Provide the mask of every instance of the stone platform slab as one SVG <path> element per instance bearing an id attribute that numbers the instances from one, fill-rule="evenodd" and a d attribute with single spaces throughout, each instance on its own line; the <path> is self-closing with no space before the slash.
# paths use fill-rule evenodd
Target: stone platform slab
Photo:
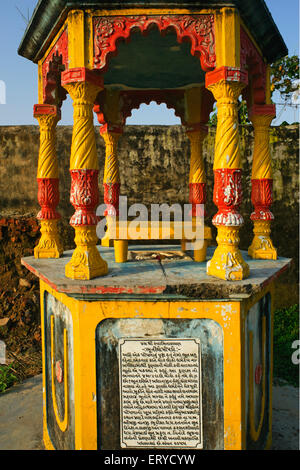
<path id="1" fill-rule="evenodd" d="M 275 260 L 255 260 L 249 257 L 247 252 L 242 252 L 244 260 L 250 265 L 250 275 L 247 279 L 240 281 L 226 281 L 207 275 L 206 270 L 206 262 L 197 263 L 193 261 L 190 255 L 182 253 L 180 247 L 175 245 L 159 245 L 153 246 L 131 245 L 129 249 L 129 260 L 125 263 L 116 263 L 114 259 L 114 249 L 107 247 L 98 247 L 102 257 L 108 262 L 109 271 L 107 275 L 87 281 L 72 280 L 65 277 L 65 265 L 70 261 L 73 251 L 64 252 L 63 256 L 58 259 L 36 259 L 32 257 L 23 258 L 21 262 L 29 270 L 56 290 L 60 292 L 75 296 L 86 295 L 136 295 L 179 296 L 183 298 L 214 299 L 235 299 L 239 300 L 257 293 L 288 268 L 291 263 L 291 259 L 281 258 Z M 211 258 L 216 247 L 208 247 L 207 260 Z M 139 258 L 138 253 L 144 254 L 148 252 L 149 256 Z M 173 257 L 164 255 L 173 253 Z"/>

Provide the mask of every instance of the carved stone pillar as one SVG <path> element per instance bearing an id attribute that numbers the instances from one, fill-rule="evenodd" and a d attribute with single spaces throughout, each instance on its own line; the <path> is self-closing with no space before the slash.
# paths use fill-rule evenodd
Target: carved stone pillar
<path id="1" fill-rule="evenodd" d="M 107 263 L 102 259 L 96 246 L 97 242 L 96 227 L 98 221 L 95 212 L 99 199 L 98 179 L 99 169 L 96 148 L 95 133 L 93 121 L 93 106 L 97 95 L 103 87 L 102 78 L 87 69 L 80 68 L 78 69 L 70 69 L 62 74 L 62 84 L 73 100 L 74 114 L 74 120 L 70 163 L 71 183 L 71 196 L 70 200 L 75 209 L 75 213 L 70 220 L 70 225 L 75 228 L 75 239 L 76 247 L 71 260 L 66 266 L 65 276 L 74 279 L 90 279 L 107 274 L 108 270 Z"/>
<path id="2" fill-rule="evenodd" d="M 254 211 L 251 215 L 251 219 L 254 223 L 254 237 L 251 245 L 248 250 L 248 254 L 253 258 L 260 259 L 277 259 L 277 251 L 274 247 L 270 237 L 271 229 L 271 221 L 275 218 L 270 210 L 273 200 L 272 191 L 273 185 L 269 140 L 269 129 L 271 122 L 276 114 L 275 105 L 254 105 L 250 112 L 250 118 L 254 127 L 254 148 L 252 170 L 252 188 L 251 199 L 254 207 Z"/>
<path id="3" fill-rule="evenodd" d="M 109 125 L 105 125 L 100 129 L 100 133 L 105 143 L 106 154 L 105 159 L 105 164 L 103 184 L 104 188 L 104 202 L 107 206 L 105 213 L 106 216 L 118 216 L 119 214 L 120 179 L 118 158 L 117 151 L 118 141 L 122 133 L 122 129 L 118 129 Z"/>
<path id="4" fill-rule="evenodd" d="M 38 188 L 38 199 L 41 209 L 37 216 L 41 224 L 41 237 L 38 244 L 33 251 L 36 258 L 59 258 L 63 252 L 63 248 L 59 238 L 58 227 L 58 222 L 60 215 L 56 210 L 59 200 L 59 177 L 58 164 L 56 150 L 56 126 L 60 118 L 57 107 L 53 105 L 39 104 L 34 106 L 34 117 L 38 120 L 40 127 L 40 144 L 38 166 L 37 176 Z"/>
<path id="5" fill-rule="evenodd" d="M 239 138 L 237 100 L 243 88 L 247 82 L 247 74 L 239 69 L 224 67 L 206 74 L 206 86 L 214 95 L 217 101 L 218 117 L 215 147 L 214 168 L 214 202 L 219 209 L 212 222 L 218 229 L 217 241 L 218 245 L 211 260 L 207 264 L 207 274 L 226 280 L 241 280 L 249 276 L 249 267 L 242 257 L 241 253 L 238 248 L 240 228 L 243 224 L 243 218 L 238 212 L 242 197 L 242 189 L 241 178 L 242 174 Z"/>
<path id="6" fill-rule="evenodd" d="M 203 157 L 203 141 L 207 134 L 207 127 L 203 125 L 199 125 L 197 126 L 187 127 L 187 135 L 191 143 L 190 167 L 189 180 L 189 203 L 192 204 L 192 216 L 201 215 L 196 213 L 196 205 L 199 204 L 204 205 L 206 201 L 206 178 Z"/>

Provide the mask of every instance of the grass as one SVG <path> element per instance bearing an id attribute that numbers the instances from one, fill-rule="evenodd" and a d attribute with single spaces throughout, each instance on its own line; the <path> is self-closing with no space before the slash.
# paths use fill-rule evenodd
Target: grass
<path id="1" fill-rule="evenodd" d="M 12 365 L 0 365 L 0 393 L 4 392 L 7 389 L 16 383 L 18 380 L 13 369 Z"/>
<path id="2" fill-rule="evenodd" d="M 0 365 L 0 394 L 6 390 L 10 387 L 16 384 L 21 383 L 25 380 L 36 375 L 40 374 L 42 371 L 42 364 L 41 351 L 29 351 L 21 355 L 17 355 L 11 351 L 7 351 L 8 359 L 10 362 L 6 365 Z"/>
<path id="3" fill-rule="evenodd" d="M 299 305 L 297 304 L 285 309 L 277 310 L 274 315 L 274 376 L 278 378 L 283 379 L 290 384 L 299 387 L 299 364 L 293 364 L 292 360 L 292 356 L 297 350 L 292 348 L 292 344 L 299 339 Z"/>

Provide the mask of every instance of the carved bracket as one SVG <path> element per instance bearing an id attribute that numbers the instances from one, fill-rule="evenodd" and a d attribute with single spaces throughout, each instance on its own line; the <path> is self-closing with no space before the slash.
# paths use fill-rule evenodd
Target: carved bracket
<path id="1" fill-rule="evenodd" d="M 117 53 L 117 40 L 121 38 L 126 40 L 130 38 L 130 35 L 133 29 L 139 29 L 145 35 L 149 30 L 150 26 L 156 25 L 161 33 L 164 33 L 171 29 L 175 30 L 179 44 L 187 37 L 191 42 L 191 53 L 193 56 L 200 57 L 201 65 L 204 71 L 214 70 L 216 64 L 215 45 L 214 22 L 214 15 L 209 14 L 207 15 L 186 15 L 178 16 L 174 15 L 152 16 L 141 15 L 137 16 L 128 16 L 96 17 L 93 19 L 94 35 L 94 68 L 103 69 L 107 68 L 107 62 L 109 55 Z"/>
<path id="2" fill-rule="evenodd" d="M 61 86 L 61 72 L 68 69 L 68 34 L 67 29 L 65 29 L 49 53 L 42 65 L 43 95 L 43 103 L 53 104 L 61 108 L 62 101 L 66 100 L 66 91 Z"/>

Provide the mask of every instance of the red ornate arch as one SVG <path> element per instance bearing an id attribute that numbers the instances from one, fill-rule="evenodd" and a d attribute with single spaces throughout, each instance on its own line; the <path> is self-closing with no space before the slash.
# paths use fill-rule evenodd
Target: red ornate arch
<path id="1" fill-rule="evenodd" d="M 96 17 L 93 19 L 94 37 L 94 68 L 105 70 L 107 67 L 108 56 L 117 54 L 117 41 L 122 38 L 128 40 L 132 31 L 136 29 L 140 30 L 143 35 L 147 34 L 150 26 L 156 25 L 162 34 L 166 32 L 170 29 L 174 29 L 177 35 L 177 39 L 180 44 L 187 37 L 191 42 L 191 54 L 200 58 L 202 69 L 207 72 L 214 69 L 216 65 L 214 25 L 214 15 L 208 14 L 206 15 L 186 15 L 182 16 L 170 15 L 166 15 L 160 16 L 156 15 L 150 16 L 143 15 L 137 16 L 127 16 Z"/>
<path id="2" fill-rule="evenodd" d="M 185 112 L 184 107 L 184 90 L 125 90 L 120 92 L 120 111 L 119 122 L 113 124 L 117 131 L 121 132 L 121 128 L 125 125 L 126 119 L 131 116 L 133 109 L 138 109 L 142 103 L 148 105 L 153 101 L 159 104 L 166 103 L 167 109 L 175 109 L 175 115 L 181 119 L 182 124 L 184 124 L 184 116 Z M 97 115 L 99 123 L 103 126 L 112 124 L 107 118 L 106 113 L 105 90 L 98 95 L 94 109 L 94 110 Z"/>
<path id="3" fill-rule="evenodd" d="M 264 61 L 262 57 L 244 29 L 241 27 L 240 37 L 241 41 L 241 69 L 248 69 L 249 86 L 253 87 L 251 91 L 247 86 L 246 90 L 245 88 L 244 96 L 248 103 L 248 105 L 257 104 L 264 104 L 266 99 L 266 78 L 267 66 Z M 251 92 L 252 90 L 253 94 L 253 103 L 250 103 L 250 98 Z"/>
<path id="4" fill-rule="evenodd" d="M 66 97 L 66 92 L 60 85 L 62 71 L 67 70 L 68 68 L 68 33 L 66 28 L 60 36 L 43 63 L 42 66 L 43 94 L 43 103 L 57 105 L 60 107 L 62 102 Z"/>
<path id="5" fill-rule="evenodd" d="M 180 118 L 182 123 L 184 122 L 184 90 L 147 90 L 146 92 L 143 90 L 139 90 L 135 91 L 125 91 L 121 92 L 121 111 L 125 122 L 127 118 L 131 116 L 133 109 L 138 109 L 142 103 L 148 105 L 153 101 L 157 103 L 158 105 L 162 104 L 166 104 L 167 108 L 175 110 L 175 115 Z"/>

